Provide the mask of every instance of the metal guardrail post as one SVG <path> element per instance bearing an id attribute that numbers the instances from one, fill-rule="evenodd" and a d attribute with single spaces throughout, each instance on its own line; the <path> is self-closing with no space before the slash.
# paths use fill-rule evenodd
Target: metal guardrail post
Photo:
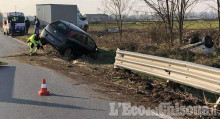
<path id="1" fill-rule="evenodd" d="M 116 57 L 122 57 L 122 55 L 117 53 L 116 52 Z M 116 65 L 114 65 L 114 69 L 120 68 Z M 121 49 L 117 48 L 117 52 L 118 51 Z"/>
<path id="2" fill-rule="evenodd" d="M 217 107 L 220 103 L 220 97 L 219 97 L 215 105 L 214 104 L 214 108 L 218 108 Z"/>

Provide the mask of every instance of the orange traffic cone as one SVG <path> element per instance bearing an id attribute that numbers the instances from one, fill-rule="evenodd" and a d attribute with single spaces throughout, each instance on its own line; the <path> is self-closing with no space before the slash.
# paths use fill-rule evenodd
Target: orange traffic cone
<path id="1" fill-rule="evenodd" d="M 41 86 L 41 90 L 39 91 L 38 92 L 39 95 L 42 96 L 46 96 L 50 94 L 50 93 L 47 89 L 46 82 L 45 78 L 43 78 Z"/>

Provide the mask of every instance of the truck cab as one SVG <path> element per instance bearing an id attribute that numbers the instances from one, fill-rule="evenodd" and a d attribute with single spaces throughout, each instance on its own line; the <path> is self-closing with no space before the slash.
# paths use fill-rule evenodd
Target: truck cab
<path id="1" fill-rule="evenodd" d="M 77 21 L 77 26 L 81 28 L 82 29 L 87 32 L 89 25 L 88 26 L 88 21 L 85 16 L 83 16 L 80 12 L 78 8 L 77 9 L 77 18 L 78 16 Z"/>
<path id="2" fill-rule="evenodd" d="M 25 31 L 25 21 L 24 23 L 25 18 L 24 14 L 21 12 L 7 12 L 9 13 L 5 13 L 3 16 L 3 30 L 4 34 L 10 35 L 9 34 L 13 35 L 16 34 L 24 35 Z M 15 24 L 13 30 L 12 27 L 12 22 L 13 20 Z"/>

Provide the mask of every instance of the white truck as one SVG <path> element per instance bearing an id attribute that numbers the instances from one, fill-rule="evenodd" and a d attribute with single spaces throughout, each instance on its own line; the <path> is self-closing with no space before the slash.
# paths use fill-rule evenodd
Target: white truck
<path id="1" fill-rule="evenodd" d="M 37 4 L 36 7 L 37 17 L 39 18 L 41 25 L 41 26 L 45 26 L 54 21 L 59 20 L 63 20 L 68 22 L 74 24 L 84 30 L 87 31 L 89 25 L 88 24 L 88 19 L 87 21 L 86 17 L 83 17 L 78 8 L 77 5 L 72 5 L 54 4 Z"/>
<path id="2" fill-rule="evenodd" d="M 23 35 L 24 35 L 25 31 L 25 21 L 24 23 L 25 18 L 24 14 L 21 12 L 7 12 L 9 13 L 4 13 L 3 16 L 3 23 L 2 23 L 4 35 L 8 34 L 6 35 L 12 34 L 12 35 L 20 33 L 18 34 Z M 12 23 L 11 25 L 12 20 L 14 21 L 15 25 L 14 24 L 14 29 L 12 29 Z"/>

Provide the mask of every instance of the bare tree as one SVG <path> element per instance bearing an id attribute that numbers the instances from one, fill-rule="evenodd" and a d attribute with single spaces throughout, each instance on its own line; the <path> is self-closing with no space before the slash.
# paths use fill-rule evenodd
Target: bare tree
<path id="1" fill-rule="evenodd" d="M 174 18 L 176 7 L 176 3 L 175 5 L 174 1 L 170 0 L 144 0 L 148 6 L 156 12 L 160 17 L 165 25 L 164 24 L 166 33 L 168 39 L 169 39 L 171 44 L 173 45 L 174 35 L 173 31 L 174 27 Z"/>
<path id="2" fill-rule="evenodd" d="M 218 26 L 218 40 L 219 40 L 219 47 L 220 47 L 220 0 L 207 0 L 207 1 L 213 1 L 217 3 L 217 6 L 215 7 L 215 6 L 209 5 L 212 8 L 217 11 L 218 14 L 218 22 L 219 22 L 219 26 Z M 217 8 L 216 8 L 217 7 Z"/>
<path id="3" fill-rule="evenodd" d="M 218 32 L 219 36 L 219 48 L 220 46 L 220 0 L 217 0 L 217 5 L 218 17 L 219 27 L 218 25 L 219 30 L 219 34 Z"/>
<path id="4" fill-rule="evenodd" d="M 171 43 L 172 45 L 173 43 L 174 35 L 173 30 L 174 32 L 174 20 L 177 20 L 178 24 L 179 39 L 181 43 L 182 42 L 183 32 L 183 25 L 186 14 L 186 12 L 192 11 L 190 9 L 191 7 L 196 4 L 198 0 L 144 0 L 150 8 L 152 8 L 161 18 L 165 24 L 165 29 L 168 29 L 169 33 L 168 31 L 167 37 L 168 35 Z"/>
<path id="5" fill-rule="evenodd" d="M 120 33 L 120 37 L 122 40 L 123 28 L 123 24 L 124 20 L 131 12 L 135 3 L 135 1 L 131 0 L 103 0 L 102 4 L 104 8 L 104 13 L 106 13 L 114 16 L 117 23 L 118 28 Z"/>
<path id="6" fill-rule="evenodd" d="M 194 5 L 199 1 L 197 0 L 174 0 L 177 8 L 176 9 L 177 13 L 175 13 L 176 16 L 175 17 L 177 20 L 178 24 L 179 40 L 180 44 L 182 43 L 183 35 L 183 29 L 184 31 L 183 25 L 186 14 L 187 11 L 188 13 L 192 10 L 190 8 L 194 7 L 192 6 Z"/>

